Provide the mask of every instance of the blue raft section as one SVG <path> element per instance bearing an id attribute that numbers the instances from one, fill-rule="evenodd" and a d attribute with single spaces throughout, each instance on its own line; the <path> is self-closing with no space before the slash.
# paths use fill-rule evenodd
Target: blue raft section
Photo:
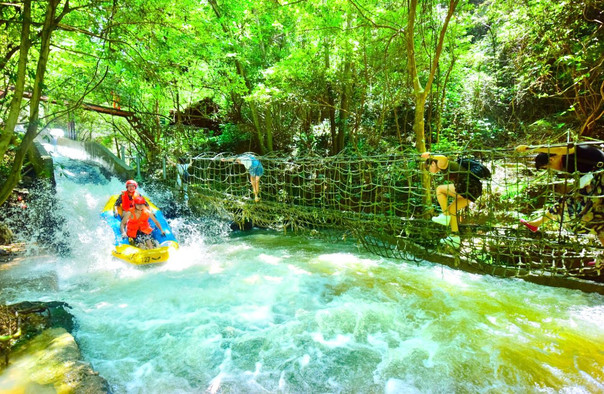
<path id="1" fill-rule="evenodd" d="M 178 242 L 175 237 L 162 212 L 148 199 L 146 199 L 152 212 L 166 234 L 162 236 L 160 231 L 152 220 L 148 220 L 153 230 L 152 235 L 157 242 L 159 246 L 153 249 L 142 249 L 130 244 L 128 239 L 122 238 L 120 230 L 121 216 L 117 218 L 113 216 L 113 207 L 120 194 L 110 197 L 102 211 L 101 216 L 110 226 L 114 232 L 115 240 L 115 247 L 111 254 L 129 263 L 137 265 L 141 265 L 162 263 L 168 260 L 169 256 L 170 250 L 178 248 Z"/>

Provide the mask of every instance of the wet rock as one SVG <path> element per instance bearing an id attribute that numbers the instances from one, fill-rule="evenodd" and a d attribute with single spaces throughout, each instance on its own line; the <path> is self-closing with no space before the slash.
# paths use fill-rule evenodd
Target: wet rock
<path id="1" fill-rule="evenodd" d="M 13 350 L 18 348 L 48 328 L 62 328 L 71 332 L 75 327 L 75 319 L 68 311 L 69 305 L 61 302 L 22 302 L 20 303 L 6 306 L 0 305 L 0 338 L 4 338 L 0 342 L 0 368 L 6 365 L 11 356 Z"/>
<path id="2" fill-rule="evenodd" d="M 111 392 L 107 382 L 94 371 L 88 363 L 82 361 L 79 348 L 72 335 L 62 328 L 52 328 L 44 331 L 31 340 L 21 346 L 12 353 L 9 365 L 0 375 L 0 388 L 9 392 L 58 392 L 105 393 Z"/>
<path id="3" fill-rule="evenodd" d="M 71 308 L 67 303 L 55 301 L 49 302 L 29 302 L 28 301 L 10 305 L 11 309 L 19 311 L 21 315 L 28 315 L 37 314 L 45 317 L 45 328 L 55 328 L 60 327 L 71 333 L 75 329 L 76 325 L 75 318 L 69 311 Z"/>
<path id="4" fill-rule="evenodd" d="M 1 342 L 4 348 L 0 348 L 0 392 L 66 392 L 99 393 L 111 392 L 107 382 L 94 371 L 88 363 L 82 361 L 79 348 L 73 336 L 68 332 L 75 329 L 76 321 L 69 311 L 69 305 L 62 302 L 21 302 L 21 303 L 0 307 L 0 335 L 11 335 L 17 333 L 12 340 Z"/>

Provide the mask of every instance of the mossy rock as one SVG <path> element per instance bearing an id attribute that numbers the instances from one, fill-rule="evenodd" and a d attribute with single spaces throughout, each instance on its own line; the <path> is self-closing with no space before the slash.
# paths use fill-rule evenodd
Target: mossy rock
<path id="1" fill-rule="evenodd" d="M 0 223 L 0 245 L 7 245 L 13 242 L 14 237 L 13 233 L 9 227 L 6 224 Z"/>
<path id="2" fill-rule="evenodd" d="M 100 393 L 110 392 L 107 382 L 94 371 L 89 364 L 82 361 L 79 349 L 72 335 L 62 328 L 53 328 L 44 331 L 12 353 L 9 364 L 0 375 L 0 392 L 15 392 Z"/>

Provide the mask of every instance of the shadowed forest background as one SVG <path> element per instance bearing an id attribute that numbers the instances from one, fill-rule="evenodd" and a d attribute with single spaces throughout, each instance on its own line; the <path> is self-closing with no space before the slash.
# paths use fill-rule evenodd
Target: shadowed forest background
<path id="1" fill-rule="evenodd" d="M 75 128 L 79 139 L 95 139 L 121 155 L 119 146 L 126 146 L 125 155 L 142 155 L 144 167 L 157 168 L 157 157 L 216 151 L 254 151 L 262 155 L 275 151 L 295 156 L 347 153 L 370 154 L 391 152 L 504 147 L 518 143 L 539 143 L 604 137 L 603 10 L 602 1 L 514 0 L 411 0 L 405 1 L 307 0 L 301 1 L 268 0 L 94 1 L 26 0 L 0 3 L 0 111 L 2 122 L 0 180 L 3 184 L 0 201 L 4 201 L 18 181 L 18 174 L 32 139 L 44 128 Z M 104 107 L 103 111 L 90 111 L 90 104 Z"/>

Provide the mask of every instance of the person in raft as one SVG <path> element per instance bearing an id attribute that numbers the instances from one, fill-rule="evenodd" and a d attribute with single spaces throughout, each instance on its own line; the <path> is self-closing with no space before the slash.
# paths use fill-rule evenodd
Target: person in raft
<path id="1" fill-rule="evenodd" d="M 596 235 L 604 246 L 604 170 L 604 151 L 592 146 L 570 144 L 566 146 L 556 147 L 539 146 L 532 148 L 526 145 L 516 147 L 516 152 L 539 152 L 535 159 L 535 169 L 550 169 L 567 173 L 578 173 L 582 175 L 579 180 L 578 188 L 560 199 L 541 217 L 531 221 L 521 219 L 520 222 L 533 232 L 537 231 L 540 226 L 548 221 L 563 217 L 565 211 L 570 218 L 569 223 L 572 231 L 579 234 L 591 233 Z"/>
<path id="2" fill-rule="evenodd" d="M 124 212 L 123 218 L 120 227 L 122 238 L 129 238 L 133 240 L 132 242 L 134 245 L 143 249 L 152 249 L 155 247 L 154 243 L 154 239 L 151 234 L 153 230 L 149 223 L 149 219 L 153 220 L 163 237 L 165 233 L 154 215 L 146 205 L 146 200 L 142 197 L 139 196 L 134 198 L 134 207 L 129 210 Z"/>
<path id="3" fill-rule="evenodd" d="M 262 164 L 253 154 L 247 153 L 234 158 L 226 159 L 224 158 L 220 160 L 223 161 L 233 162 L 244 165 L 244 166 L 250 175 L 250 182 L 252 186 L 252 190 L 254 195 L 254 199 L 256 202 L 260 201 L 260 197 L 259 186 L 260 177 L 264 174 L 264 170 Z"/>
<path id="4" fill-rule="evenodd" d="M 133 199 L 141 195 L 135 190 L 139 187 L 138 186 L 137 182 L 133 180 L 128 180 L 126 183 L 126 190 L 122 192 L 118 198 L 117 198 L 113 208 L 114 217 L 119 218 L 120 214 L 129 210 L 133 207 Z M 145 203 L 148 208 L 149 204 Z M 121 207 L 121 213 L 119 210 Z"/>
<path id="5" fill-rule="evenodd" d="M 461 241 L 459 235 L 457 212 L 461 210 L 477 199 L 482 193 L 482 185 L 480 179 L 476 176 L 467 168 L 461 165 L 456 161 L 449 160 L 446 156 L 440 155 L 433 155 L 429 152 L 424 152 L 421 156 L 429 167 L 430 173 L 435 174 L 440 172 L 444 172 L 446 177 L 453 183 L 439 185 L 436 189 L 436 198 L 442 210 L 441 214 L 432 218 L 432 221 L 445 226 L 450 225 L 452 234 L 440 241 L 441 243 L 455 248 L 459 248 Z M 449 204 L 449 196 L 454 200 Z"/>

